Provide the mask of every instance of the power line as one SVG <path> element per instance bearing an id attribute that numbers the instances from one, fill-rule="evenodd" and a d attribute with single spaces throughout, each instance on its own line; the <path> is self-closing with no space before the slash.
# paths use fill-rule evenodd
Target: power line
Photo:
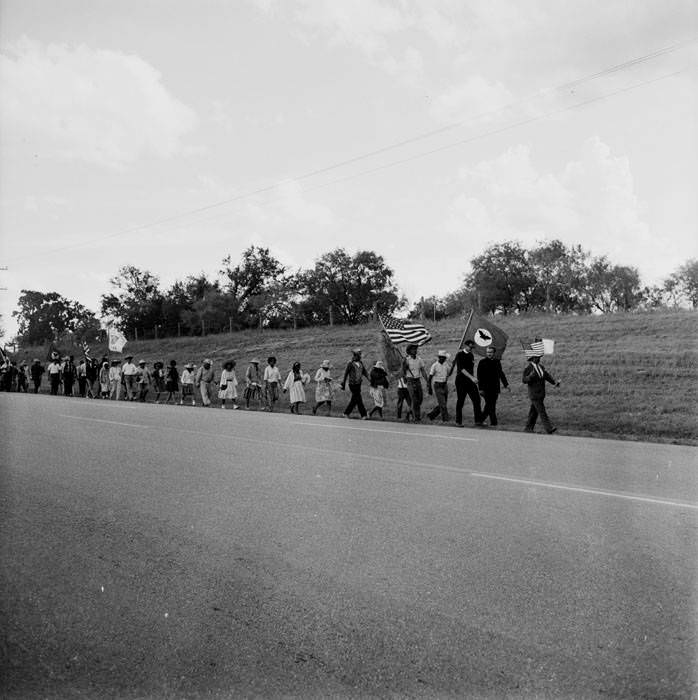
<path id="1" fill-rule="evenodd" d="M 44 254 L 53 254 L 124 236 L 202 213 L 272 191 L 283 184 L 302 181 L 340 168 L 441 134 L 500 113 L 544 95 L 575 87 L 587 82 L 609 75 L 674 52 L 698 41 L 698 37 L 692 37 L 602 70 L 550 88 L 544 89 L 495 110 L 479 114 L 473 117 L 441 127 L 363 154 L 316 169 L 292 178 L 288 178 L 224 200 L 156 220 L 152 222 L 121 230 L 114 233 L 45 251 Z M 483 138 L 494 135 L 594 102 L 676 75 L 683 71 L 677 72 L 652 79 L 582 102 L 539 115 L 493 130 L 403 159 L 304 189 L 310 191 L 349 180 L 424 157 Z M 31 257 L 36 259 L 37 253 L 23 257 L 15 258 L 10 262 L 19 261 Z"/>

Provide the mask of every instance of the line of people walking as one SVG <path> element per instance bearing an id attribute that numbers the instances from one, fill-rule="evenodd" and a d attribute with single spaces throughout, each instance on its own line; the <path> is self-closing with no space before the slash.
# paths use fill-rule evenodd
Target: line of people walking
<path id="1" fill-rule="evenodd" d="M 35 394 L 40 391 L 44 373 L 48 377 L 50 394 L 90 398 L 161 403 L 210 407 L 217 400 L 220 407 L 235 410 L 242 407 L 272 412 L 283 395 L 287 395 L 289 412 L 300 414 L 308 400 L 306 392 L 312 379 L 300 362 L 295 361 L 284 379 L 274 356 L 269 356 L 263 369 L 258 358 L 251 359 L 245 369 L 242 381 L 238 380 L 236 360 L 225 360 L 218 375 L 211 359 L 206 357 L 198 368 L 192 363 L 185 364 L 180 372 L 177 361 L 149 363 L 142 359 L 135 363 L 133 355 L 127 354 L 122 360 L 83 358 L 76 364 L 73 356 L 54 356 L 46 368 L 36 358 L 28 368 L 26 362 L 7 361 L 0 369 L 0 387 L 7 391 L 27 391 L 30 378 Z M 349 392 L 349 400 L 340 415 L 347 419 L 357 412 L 362 420 L 382 419 L 391 380 L 395 382 L 397 391 L 396 413 L 398 420 L 421 423 L 425 388 L 428 395 L 435 397 L 436 403 L 425 415 L 431 421 L 451 422 L 448 404 L 450 379 L 455 374 L 455 426 L 463 427 L 466 401 L 472 406 L 473 426 L 498 425 L 497 404 L 502 389 L 511 390 L 494 347 L 487 348 L 485 357 L 476 364 L 473 352 L 474 342 L 468 339 L 450 362 L 450 354 L 442 349 L 437 352 L 437 359 L 429 366 L 418 354 L 418 345 L 408 345 L 400 368 L 391 377 L 380 359 L 369 369 L 363 361 L 361 348 L 354 348 L 340 380 L 333 378 L 330 360 L 323 360 L 313 377 L 314 389 L 313 416 L 321 409 L 328 415 L 332 414 L 338 390 Z M 544 404 L 546 382 L 560 386 L 540 363 L 540 356 L 530 356 L 521 380 L 527 385 L 531 404 L 525 430 L 532 432 L 539 416 L 546 432 L 555 433 Z M 368 385 L 368 394 L 372 405 L 367 410 L 362 393 L 364 379 Z"/>

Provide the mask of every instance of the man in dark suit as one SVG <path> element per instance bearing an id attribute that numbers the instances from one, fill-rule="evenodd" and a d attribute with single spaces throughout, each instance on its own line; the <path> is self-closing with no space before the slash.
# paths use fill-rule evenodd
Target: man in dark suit
<path id="1" fill-rule="evenodd" d="M 473 405 L 474 419 L 475 426 L 483 426 L 480 395 L 477 388 L 478 382 L 475 372 L 474 356 L 472 350 L 475 345 L 473 340 L 466 340 L 463 347 L 456 354 L 448 376 L 455 371 L 456 372 L 455 385 L 457 397 L 456 406 L 456 423 L 457 427 L 463 427 L 462 417 L 465 398 L 469 397 Z"/>
<path id="2" fill-rule="evenodd" d="M 489 416 L 491 426 L 496 426 L 498 422 L 496 414 L 496 405 L 501 386 L 510 391 L 508 382 L 501 365 L 501 361 L 496 358 L 496 348 L 490 345 L 486 350 L 486 357 L 479 362 L 477 368 L 477 374 L 479 393 L 484 399 L 484 408 L 482 412 L 482 416 L 483 422 Z"/>
<path id="3" fill-rule="evenodd" d="M 536 421 L 539 415 L 547 434 L 553 434 L 557 429 L 552 424 L 548 416 L 544 403 L 546 381 L 557 387 L 561 386 L 560 382 L 555 380 L 540 363 L 540 356 L 536 355 L 528 358 L 529 362 L 523 372 L 522 382 L 528 386 L 528 394 L 531 404 L 525 429 L 526 432 L 533 432 Z"/>

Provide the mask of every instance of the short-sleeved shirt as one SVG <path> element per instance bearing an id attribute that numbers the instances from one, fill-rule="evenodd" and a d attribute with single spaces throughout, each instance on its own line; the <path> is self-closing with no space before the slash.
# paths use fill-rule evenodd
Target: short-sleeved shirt
<path id="1" fill-rule="evenodd" d="M 425 369 L 425 364 L 422 358 L 419 357 L 415 358 L 408 356 L 405 360 L 405 375 L 406 379 L 419 379 L 421 376 L 421 371 Z"/>
<path id="2" fill-rule="evenodd" d="M 266 365 L 264 372 L 264 381 L 272 383 L 281 383 L 281 375 L 278 366 Z"/>
<path id="3" fill-rule="evenodd" d="M 429 374 L 432 377 L 434 382 L 442 383 L 447 381 L 447 379 L 449 368 L 445 361 L 443 364 L 437 361 L 432 364 Z"/>

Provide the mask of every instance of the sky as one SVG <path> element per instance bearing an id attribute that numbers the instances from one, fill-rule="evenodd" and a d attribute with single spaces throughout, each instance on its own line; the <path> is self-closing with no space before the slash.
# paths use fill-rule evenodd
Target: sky
<path id="1" fill-rule="evenodd" d="M 493 243 L 515 239 L 527 247 L 555 238 L 638 269 L 644 284 L 658 283 L 698 252 L 698 112 L 698 2 L 689 0 L 185 0 L 0 0 L 0 268 L 0 312 L 8 337 L 17 331 L 11 315 L 22 289 L 54 291 L 95 311 L 121 266 L 134 265 L 159 275 L 162 288 L 201 271 L 214 278 L 229 254 L 236 261 L 250 245 L 265 246 L 291 270 L 310 268 L 320 255 L 341 246 L 348 251 L 373 250 L 384 256 L 408 302 L 457 290 L 470 268 L 469 261 Z"/>

